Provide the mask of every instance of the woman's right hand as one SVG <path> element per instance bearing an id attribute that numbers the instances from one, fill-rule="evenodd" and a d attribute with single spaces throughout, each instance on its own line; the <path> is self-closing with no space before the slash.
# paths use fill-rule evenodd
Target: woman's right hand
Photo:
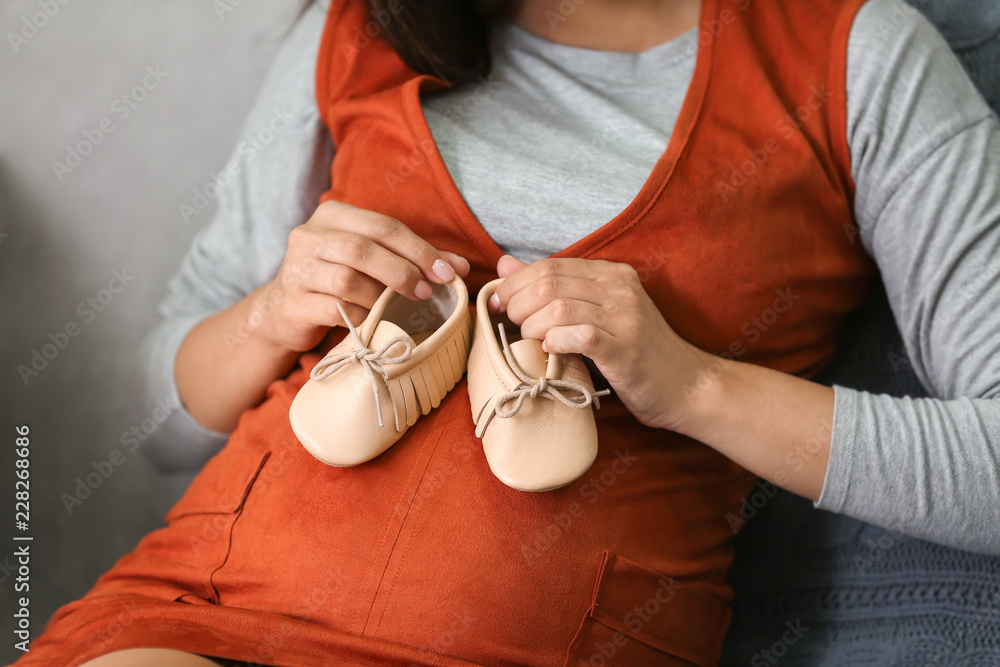
<path id="1" fill-rule="evenodd" d="M 345 325 L 336 306 L 339 301 L 354 324 L 359 324 L 387 286 L 413 300 L 429 298 L 432 289 L 429 282 L 442 283 L 450 281 L 456 273 L 465 278 L 470 269 L 468 261 L 458 255 L 436 249 L 400 222 L 388 216 L 335 201 L 329 201 L 320 205 L 308 222 L 293 229 L 289 236 L 285 257 L 276 278 L 260 293 L 277 307 L 266 319 L 262 331 L 272 342 L 287 350 L 299 352 L 311 349 L 319 343 L 331 327 Z"/>

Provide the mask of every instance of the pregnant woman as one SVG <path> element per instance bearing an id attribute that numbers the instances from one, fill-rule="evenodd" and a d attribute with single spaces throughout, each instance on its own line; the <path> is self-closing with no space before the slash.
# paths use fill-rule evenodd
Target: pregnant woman
<path id="1" fill-rule="evenodd" d="M 59 610 L 22 664 L 151 665 L 710 665 L 718 662 L 729 615 L 732 524 L 760 477 L 843 513 L 952 546 L 1000 554 L 1000 127 L 934 29 L 899 0 L 731 0 L 444 2 L 334 0 L 307 8 L 283 47 L 245 131 L 216 220 L 197 238 L 162 308 L 165 319 L 147 344 L 150 396 L 179 396 L 184 405 L 149 454 L 167 468 L 204 467 L 166 520 L 80 599 Z M 466 379 L 381 455 L 351 468 L 327 465 L 308 453 L 293 432 L 288 409 L 323 355 L 363 321 L 386 287 L 418 304 L 458 274 L 473 301 L 485 284 L 503 278 L 489 306 L 553 354 L 583 355 L 600 391 L 597 459 L 581 477 L 554 491 L 521 492 L 495 477 L 478 438 Z M 936 398 L 915 401 L 822 386 L 809 380 L 833 358 L 843 318 L 863 304 L 878 279 L 884 282 L 916 372 Z M 373 400 L 366 377 L 356 400 Z M 341 428 L 345 447 L 361 435 Z"/>

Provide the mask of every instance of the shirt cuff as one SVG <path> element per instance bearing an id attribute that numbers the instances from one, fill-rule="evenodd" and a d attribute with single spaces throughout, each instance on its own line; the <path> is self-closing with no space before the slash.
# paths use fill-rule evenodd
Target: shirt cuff
<path id="1" fill-rule="evenodd" d="M 829 459 L 822 492 L 818 501 L 814 502 L 814 507 L 836 513 L 843 513 L 849 494 L 850 481 L 855 452 L 858 442 L 859 391 L 834 384 L 835 399 Z"/>

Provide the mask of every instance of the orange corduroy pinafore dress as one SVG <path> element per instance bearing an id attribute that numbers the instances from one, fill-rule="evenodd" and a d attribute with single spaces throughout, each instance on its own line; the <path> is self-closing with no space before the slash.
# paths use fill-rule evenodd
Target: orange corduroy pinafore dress
<path id="1" fill-rule="evenodd" d="M 351 469 L 326 466 L 304 451 L 289 428 L 288 407 L 320 355 L 312 352 L 289 377 L 272 384 L 262 405 L 244 414 L 226 447 L 210 462 L 167 516 L 168 526 L 149 535 L 83 598 L 60 609 L 23 664 L 70 665 L 128 646 L 169 647 L 254 663 L 284 665 L 710 665 L 717 661 L 727 624 L 733 520 L 757 480 L 700 442 L 640 425 L 613 395 L 597 413 L 601 452 L 591 470 L 573 485 L 547 493 L 522 493 L 506 487 L 491 474 L 474 431 L 465 381 L 391 449 L 373 461 Z M 877 270 L 855 238 L 845 104 L 845 63 L 849 29 L 861 0 L 704 0 L 695 73 L 669 146 L 634 201 L 618 217 L 557 255 L 624 262 L 636 267 L 648 293 L 679 335 L 706 350 L 808 378 L 822 368 L 836 351 L 839 325 L 868 295 Z M 318 106 L 337 146 L 328 198 L 395 216 L 439 248 L 465 255 L 473 265 L 468 284 L 473 295 L 494 273 L 501 250 L 479 224 L 450 178 L 421 111 L 420 97 L 447 84 L 408 69 L 386 43 L 360 0 L 333 0 L 317 67 Z"/>

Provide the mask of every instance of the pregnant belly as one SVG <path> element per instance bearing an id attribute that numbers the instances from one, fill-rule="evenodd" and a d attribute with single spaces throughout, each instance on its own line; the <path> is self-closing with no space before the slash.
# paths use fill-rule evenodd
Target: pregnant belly
<path id="1" fill-rule="evenodd" d="M 601 453 L 588 473 L 568 487 L 543 493 L 524 493 L 508 488 L 492 475 L 476 438 L 464 380 L 383 456 L 353 469 L 328 466 L 310 456 L 295 439 L 287 419 L 288 406 L 307 375 L 301 370 L 270 388 L 266 402 L 244 416 L 225 449 L 209 463 L 168 517 L 173 522 L 200 522 L 206 529 L 187 530 L 190 551 L 206 558 L 206 594 L 216 603 L 286 615 L 359 635 L 381 638 L 482 664 L 605 664 L 711 664 L 716 660 L 728 619 L 726 571 L 731 561 L 729 515 L 750 491 L 755 479 L 708 448 L 678 434 L 643 427 L 615 400 L 603 401 L 598 417 Z"/>

